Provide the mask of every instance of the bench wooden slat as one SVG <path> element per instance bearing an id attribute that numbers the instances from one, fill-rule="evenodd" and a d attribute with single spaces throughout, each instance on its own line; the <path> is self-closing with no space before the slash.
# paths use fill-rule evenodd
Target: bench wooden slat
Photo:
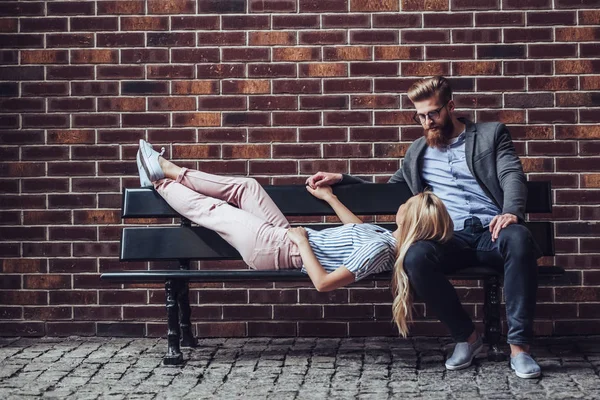
<path id="1" fill-rule="evenodd" d="M 347 207 L 355 213 L 360 215 L 381 214 L 395 214 L 400 205 L 412 196 L 406 184 L 383 184 L 368 184 L 369 196 L 356 196 L 357 191 L 364 191 L 366 187 L 358 188 L 354 185 L 334 186 L 334 192 Z M 333 210 L 325 203 L 315 198 L 301 185 L 270 185 L 263 187 L 286 216 L 322 215 L 334 215 Z M 143 188 L 125 188 L 123 194 L 122 217 L 127 218 L 168 217 L 176 218 L 180 215 L 168 205 L 152 187 Z M 546 213 L 552 210 L 549 182 L 527 182 L 528 196 L 526 211 L 530 213 Z"/>
<path id="2" fill-rule="evenodd" d="M 265 271 L 243 270 L 210 270 L 206 271 L 190 270 L 152 270 L 148 271 L 127 271 L 106 273 L 102 274 L 102 279 L 123 282 L 139 281 L 144 282 L 161 282 L 170 279 L 181 279 L 193 282 L 272 281 L 308 281 L 309 279 L 307 275 L 298 270 Z M 488 276 L 499 275 L 499 271 L 488 267 L 471 267 L 449 275 L 449 279 L 482 279 Z M 561 275 L 565 272 L 561 267 L 545 266 L 538 269 L 538 275 L 547 276 Z M 392 272 L 386 272 L 369 276 L 364 280 L 390 281 Z"/>
<path id="3" fill-rule="evenodd" d="M 215 232 L 201 227 L 127 227 L 123 229 L 123 234 L 121 243 L 120 256 L 121 261 L 172 260 L 190 259 L 195 260 L 240 259 L 239 253 Z M 554 255 L 553 240 L 553 228 L 550 222 L 528 222 L 527 225 L 545 255 Z M 339 225 L 327 224 L 306 225 L 311 228 L 318 229 Z M 393 231 L 397 225 L 389 223 L 378 225 Z"/>

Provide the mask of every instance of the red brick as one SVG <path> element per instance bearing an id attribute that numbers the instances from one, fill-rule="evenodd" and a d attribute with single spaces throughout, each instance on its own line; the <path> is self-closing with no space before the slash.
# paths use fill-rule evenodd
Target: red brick
<path id="1" fill-rule="evenodd" d="M 319 44 L 323 45 L 332 44 L 346 44 L 347 42 L 346 35 L 347 37 L 346 31 L 310 31 L 306 32 L 301 32 L 299 38 L 299 44 L 310 44 L 314 45 Z"/>
<path id="2" fill-rule="evenodd" d="M 223 145 L 222 152 L 222 158 L 225 159 L 237 158 L 238 159 L 260 159 L 269 158 L 271 153 L 271 149 L 270 145 L 258 145 L 254 144 L 252 145 Z"/>
<path id="3" fill-rule="evenodd" d="M 232 110 L 246 110 L 247 106 L 246 97 L 236 96 L 208 96 L 204 97 L 199 97 L 198 102 L 198 110 L 204 111 L 205 110 L 209 111 Z"/>
<path id="4" fill-rule="evenodd" d="M 28 2 L 24 3 L 18 2 L 5 2 L 0 5 L 0 14 L 3 16 L 24 16 L 28 15 L 35 16 L 40 16 L 44 15 L 44 2 Z"/>
<path id="5" fill-rule="evenodd" d="M 355 125 L 371 125 L 372 116 L 371 112 L 354 111 L 352 112 L 343 112 L 339 111 L 337 112 L 328 112 L 324 113 L 324 125 L 342 125 L 346 126 Z"/>
<path id="6" fill-rule="evenodd" d="M 347 65 L 344 63 L 311 63 L 307 64 L 299 64 L 299 77 L 343 77 L 348 76 Z"/>
<path id="7" fill-rule="evenodd" d="M 241 16 L 222 16 L 222 29 L 227 30 L 227 29 L 244 30 L 251 30 L 270 29 L 270 20 L 269 16 L 258 15 L 243 15 Z"/>
<path id="8" fill-rule="evenodd" d="M 278 31 L 270 31 L 268 32 L 249 32 L 249 45 L 259 46 L 286 45 L 292 45 L 296 44 L 296 32 Z"/>
<path id="9" fill-rule="evenodd" d="M 93 15 L 94 13 L 95 4 L 83 1 L 76 2 L 70 1 L 55 1 L 47 5 L 47 11 L 48 15 L 77 15 L 82 14 Z"/>
<path id="10" fill-rule="evenodd" d="M 319 80 L 309 79 L 304 79 L 300 80 L 277 80 L 273 81 L 273 93 L 306 94 L 310 94 L 321 93 L 321 83 Z"/>
<path id="11" fill-rule="evenodd" d="M 449 8 L 448 0 L 401 0 L 401 9 L 404 11 L 447 11 Z"/>
<path id="12" fill-rule="evenodd" d="M 565 25 L 576 25 L 576 11 L 551 11 L 549 12 L 543 11 L 539 12 L 527 12 L 527 21 L 528 25 L 533 26 L 538 25 L 542 26 Z"/>
<path id="13" fill-rule="evenodd" d="M 173 81 L 171 84 L 173 94 L 186 95 L 214 94 L 219 92 L 218 85 L 215 81 L 203 80 L 194 80 L 192 81 Z"/>
<path id="14" fill-rule="evenodd" d="M 70 19 L 70 31 L 91 31 L 95 32 L 102 31 L 117 31 L 119 26 L 118 18 L 114 17 L 75 17 Z"/>
<path id="15" fill-rule="evenodd" d="M 258 12 L 256 13 L 265 12 L 293 12 L 297 11 L 296 0 L 249 0 L 249 8 L 250 12 Z"/>
<path id="16" fill-rule="evenodd" d="M 64 50 L 21 50 L 21 64 L 64 64 L 68 63 L 68 51 Z"/>
<path id="17" fill-rule="evenodd" d="M 250 142 L 292 142 L 296 141 L 296 129 L 292 128 L 257 128 L 253 129 L 249 129 L 248 137 Z"/>
<path id="18" fill-rule="evenodd" d="M 299 12 L 320 12 L 346 12 L 348 9 L 348 0 L 332 0 L 324 2 L 317 0 L 299 0 Z"/>
<path id="19" fill-rule="evenodd" d="M 370 16 L 366 14 L 347 14 L 339 15 L 333 14 L 335 15 L 322 15 L 322 22 L 323 28 L 368 28 L 370 25 Z"/>
<path id="20" fill-rule="evenodd" d="M 225 61 L 269 61 L 269 49 L 265 48 L 222 48 L 222 60 Z M 272 57 L 275 59 L 275 56 Z"/>
<path id="21" fill-rule="evenodd" d="M 267 80 L 226 80 L 222 82 L 223 94 L 234 93 L 254 94 L 265 93 L 270 93 L 270 82 Z"/>
<path id="22" fill-rule="evenodd" d="M 318 28 L 320 23 L 319 15 L 274 15 L 272 23 L 272 29 L 299 29 L 314 28 Z"/>
<path id="23" fill-rule="evenodd" d="M 46 47 L 50 48 L 55 47 L 93 47 L 94 43 L 94 38 L 93 34 L 86 33 L 86 34 L 80 33 L 82 34 L 48 34 L 46 38 Z M 96 44 L 100 46 L 100 43 Z"/>
<path id="24" fill-rule="evenodd" d="M 353 44 L 375 44 L 379 45 L 384 44 L 399 44 L 399 38 L 398 31 L 390 30 L 352 30 L 350 33 L 350 42 Z M 403 37 L 403 43 L 404 41 L 404 35 Z"/>
<path id="25" fill-rule="evenodd" d="M 39 34 L 4 34 L 0 36 L 0 48 L 6 49 L 7 48 L 44 48 L 44 40 L 43 35 Z M 49 42 L 46 47 L 52 47 Z M 61 46 L 53 46 L 56 47 L 63 47 Z"/>
<path id="26" fill-rule="evenodd" d="M 273 64 L 252 64 L 248 65 L 248 77 L 270 77 L 274 78 L 287 77 L 292 77 L 292 78 L 297 76 L 296 68 L 296 64 L 290 63 L 277 63 Z"/>
<path id="27" fill-rule="evenodd" d="M 293 96 L 251 96 L 249 99 L 249 109 L 252 110 L 284 110 L 282 109 L 297 110 L 298 108 L 298 101 L 297 97 Z"/>
<path id="28" fill-rule="evenodd" d="M 501 40 L 501 33 L 500 29 L 453 29 L 452 32 L 452 41 L 455 43 L 499 43 Z"/>
<path id="29" fill-rule="evenodd" d="M 221 122 L 221 118 L 220 113 L 214 113 L 202 112 L 200 113 L 179 113 L 173 114 L 173 126 L 219 126 Z"/>
<path id="30" fill-rule="evenodd" d="M 220 18 L 217 16 L 207 16 L 203 15 L 201 16 L 171 16 L 171 29 L 179 31 L 180 30 L 208 30 L 219 29 L 220 25 Z"/>
<path id="31" fill-rule="evenodd" d="M 552 61 L 504 61 L 505 75 L 551 75 L 553 70 Z"/>
<path id="32" fill-rule="evenodd" d="M 118 62 L 118 50 L 102 49 L 91 49 L 87 50 L 71 50 L 71 63 L 80 64 L 110 64 Z"/>
<path id="33" fill-rule="evenodd" d="M 197 65 L 197 78 L 216 78 L 220 79 L 225 78 L 237 78 L 245 76 L 245 64 L 206 64 L 204 65 Z"/>
<path id="34" fill-rule="evenodd" d="M 169 29 L 169 21 L 168 17 L 151 17 L 153 16 L 143 17 L 138 16 L 136 17 L 121 17 L 120 21 L 121 23 L 121 31 L 164 31 Z"/>
<path id="35" fill-rule="evenodd" d="M 270 125 L 270 116 L 268 113 L 256 112 L 240 112 L 236 113 L 223 113 L 223 126 L 266 126 Z"/>
<path id="36" fill-rule="evenodd" d="M 144 78 L 144 70 L 143 66 L 98 66 L 97 69 L 97 75 L 98 79 L 140 79 Z M 149 72 L 149 77 L 152 77 Z"/>
<path id="37" fill-rule="evenodd" d="M 319 125 L 321 122 L 321 114 L 317 112 L 285 112 L 281 113 L 273 113 L 273 125 L 290 126 L 296 126 Z"/>
<path id="38" fill-rule="evenodd" d="M 111 0 L 107 1 L 102 1 L 97 4 L 98 14 L 115 14 L 119 15 L 124 14 L 143 14 L 145 1 L 141 0 Z"/>
<path id="39" fill-rule="evenodd" d="M 149 14 L 191 14 L 195 13 L 196 2 L 192 0 L 171 0 L 167 2 L 160 0 L 148 0 L 147 5 Z"/>
<path id="40" fill-rule="evenodd" d="M 297 161 L 285 161 L 249 161 L 249 171 L 251 175 L 284 175 L 297 174 Z"/>
<path id="41" fill-rule="evenodd" d="M 577 53 L 577 45 L 571 44 L 528 44 L 529 58 L 549 58 L 576 57 Z"/>
<path id="42" fill-rule="evenodd" d="M 555 73 L 560 74 L 586 74 L 600 69 L 600 60 L 558 60 L 555 64 Z"/>
<path id="43" fill-rule="evenodd" d="M 319 48 L 305 47 L 282 47 L 278 48 L 273 48 L 273 61 L 315 61 L 319 60 L 321 56 Z"/>
<path id="44" fill-rule="evenodd" d="M 449 63 L 443 62 L 401 62 L 401 76 L 420 76 L 443 75 L 449 75 Z"/>

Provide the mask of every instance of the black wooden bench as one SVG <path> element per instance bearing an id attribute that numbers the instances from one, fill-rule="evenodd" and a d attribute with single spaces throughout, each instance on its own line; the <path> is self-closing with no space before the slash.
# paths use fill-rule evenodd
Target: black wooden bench
<path id="1" fill-rule="evenodd" d="M 178 266 L 173 269 L 113 272 L 102 274 L 100 278 L 120 282 L 165 282 L 168 326 L 168 348 L 163 364 L 176 365 L 184 361 L 179 347 L 195 347 L 198 343 L 191 330 L 188 282 L 208 282 L 289 281 L 308 280 L 307 276 L 298 270 L 285 271 L 221 270 L 190 270 L 190 260 L 217 260 L 240 259 L 239 253 L 212 231 L 195 226 L 176 212 L 150 187 L 124 189 L 123 197 L 122 218 L 181 218 L 180 226 L 128 227 L 123 229 L 120 252 L 120 261 L 178 261 Z M 400 205 L 412 195 L 405 184 L 366 184 L 334 187 L 334 193 L 357 215 L 394 215 Z M 483 280 L 485 293 L 484 310 L 485 338 L 490 347 L 488 357 L 492 360 L 504 360 L 505 356 L 499 347 L 501 332 L 500 286 L 502 277 L 492 268 L 483 266 L 463 270 L 449 277 L 453 279 L 468 280 Z M 265 186 L 264 188 L 286 216 L 321 216 L 334 215 L 333 210 L 325 203 L 311 196 L 302 185 Z M 529 194 L 526 209 L 528 213 L 549 213 L 552 209 L 550 182 L 528 182 Z M 528 222 L 527 225 L 545 255 L 554 256 L 554 242 L 553 225 L 549 222 Z M 559 275 L 565 272 L 561 267 L 539 267 L 540 276 Z M 367 280 L 390 280 L 390 272 L 365 278 Z M 306 225 L 317 230 L 333 224 Z M 385 223 L 379 225 L 391 230 L 395 229 L 395 224 Z"/>

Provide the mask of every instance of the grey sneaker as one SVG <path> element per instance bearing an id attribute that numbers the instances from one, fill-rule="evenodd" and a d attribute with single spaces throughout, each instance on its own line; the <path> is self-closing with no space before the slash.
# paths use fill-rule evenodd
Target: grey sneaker
<path id="1" fill-rule="evenodd" d="M 466 368 L 470 366 L 472 362 L 476 355 L 480 353 L 483 348 L 483 344 L 482 337 L 478 336 L 477 340 L 472 344 L 467 343 L 469 342 L 460 342 L 456 344 L 454 351 L 451 357 L 447 359 L 445 365 L 447 370 L 458 370 Z"/>
<path id="2" fill-rule="evenodd" d="M 152 184 L 141 162 L 141 152 L 139 149 L 136 155 L 136 159 L 140 181 L 140 185 L 141 187 L 152 186 Z"/>
<path id="3" fill-rule="evenodd" d="M 520 352 L 517 356 L 511 358 L 510 363 L 511 369 L 515 371 L 515 372 L 518 377 L 527 379 L 532 378 L 538 378 L 541 374 L 541 369 L 537 362 L 532 358 L 530 354 L 524 352 Z"/>
<path id="4" fill-rule="evenodd" d="M 142 167 L 145 172 L 147 177 L 150 182 L 154 182 L 158 180 L 163 179 L 165 176 L 159 163 L 158 158 L 164 154 L 165 148 L 161 148 L 161 152 L 159 153 L 153 149 L 152 145 L 141 138 L 139 142 L 140 163 Z"/>

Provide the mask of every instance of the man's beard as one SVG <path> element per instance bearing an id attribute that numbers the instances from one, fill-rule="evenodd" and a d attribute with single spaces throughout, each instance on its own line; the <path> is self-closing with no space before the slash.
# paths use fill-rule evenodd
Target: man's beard
<path id="1" fill-rule="evenodd" d="M 444 148 L 448 146 L 453 132 L 453 126 L 451 121 L 447 120 L 436 124 L 435 128 L 428 129 L 424 129 L 424 135 L 426 139 L 427 145 L 434 148 Z"/>

